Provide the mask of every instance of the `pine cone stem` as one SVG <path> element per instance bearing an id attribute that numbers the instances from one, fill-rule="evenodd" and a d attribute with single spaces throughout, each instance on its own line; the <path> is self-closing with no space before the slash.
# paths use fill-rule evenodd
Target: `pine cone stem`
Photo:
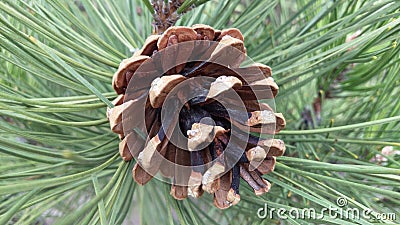
<path id="1" fill-rule="evenodd" d="M 169 27 L 173 26 L 180 17 L 185 13 L 193 8 L 192 6 L 193 2 L 192 0 L 185 1 L 183 0 L 167 0 L 169 1 L 163 0 L 152 0 L 151 3 L 153 7 L 154 11 L 153 17 L 154 19 L 154 34 L 161 34 L 165 32 Z"/>

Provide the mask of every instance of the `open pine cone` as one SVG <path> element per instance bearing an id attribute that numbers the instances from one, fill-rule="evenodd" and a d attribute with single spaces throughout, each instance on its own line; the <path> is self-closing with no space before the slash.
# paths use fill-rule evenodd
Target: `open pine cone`
<path id="1" fill-rule="evenodd" d="M 148 37 L 143 47 L 130 58 L 123 60 L 113 78 L 112 86 L 119 95 L 114 101 L 115 107 L 106 111 L 112 131 L 120 135 L 119 151 L 124 161 L 128 161 L 134 158 L 138 161 L 133 170 L 133 179 L 143 186 L 159 172 L 164 177 L 172 179 L 171 195 L 177 199 L 183 199 L 190 195 L 198 198 L 205 191 L 214 195 L 214 204 L 221 209 L 237 204 L 240 200 L 239 189 L 240 177 L 252 187 L 257 196 L 269 191 L 271 184 L 261 176 L 274 170 L 276 157 L 284 154 L 285 146 L 282 140 L 273 139 L 273 135 L 285 127 L 285 120 L 281 113 L 274 113 L 270 106 L 278 91 L 278 87 L 271 76 L 271 70 L 268 66 L 257 63 L 243 67 L 239 66 L 247 59 L 243 36 L 239 30 L 233 28 L 220 31 L 206 25 L 195 25 L 191 27 L 170 27 L 161 35 L 152 35 Z"/>

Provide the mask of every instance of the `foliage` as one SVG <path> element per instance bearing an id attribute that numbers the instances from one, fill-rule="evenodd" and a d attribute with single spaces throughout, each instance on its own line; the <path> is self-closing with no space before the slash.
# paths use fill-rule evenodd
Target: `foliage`
<path id="1" fill-rule="evenodd" d="M 275 172 L 265 177 L 273 184 L 270 194 L 256 197 L 246 185 L 241 185 L 241 204 L 224 211 L 215 209 L 209 196 L 178 201 L 169 196 L 169 187 L 156 179 L 144 187 L 136 186 L 131 177 L 132 163 L 124 163 L 118 156 L 118 139 L 109 129 L 104 110 L 115 95 L 111 87 L 111 78 L 121 60 L 130 56 L 152 31 L 152 15 L 145 5 L 147 1 L 131 0 L 86 0 L 81 2 L 64 0 L 28 0 L 24 1 L 2 0 L 0 4 L 0 172 L 0 224 L 120 224 L 125 220 L 129 223 L 131 215 L 142 224 L 233 224 L 269 224 L 278 220 L 260 220 L 256 211 L 266 203 L 272 207 L 316 208 L 335 207 L 338 196 L 346 198 L 350 206 L 362 209 L 370 208 L 378 212 L 400 212 L 400 169 L 399 156 L 384 156 L 388 162 L 370 162 L 385 145 L 400 149 L 400 100 L 400 81 L 399 26 L 400 2 L 392 0 L 367 1 L 321 0 L 269 0 L 193 1 L 198 6 L 180 19 L 177 25 L 209 24 L 217 28 L 238 27 L 245 36 L 248 54 L 255 61 L 264 63 L 272 67 L 275 80 L 281 88 L 276 102 L 277 112 L 283 112 L 289 126 L 277 136 L 287 143 L 288 149 L 285 157 L 280 157 Z M 285 221 L 291 224 L 371 224 L 368 220 L 331 218 L 327 217 L 313 221 L 302 219 Z M 307 120 L 309 130 L 304 130 L 304 112 L 311 108 L 314 100 L 319 94 L 322 103 L 321 120 L 310 110 L 311 116 Z M 361 30 L 358 37 L 347 43 L 345 38 Z"/>

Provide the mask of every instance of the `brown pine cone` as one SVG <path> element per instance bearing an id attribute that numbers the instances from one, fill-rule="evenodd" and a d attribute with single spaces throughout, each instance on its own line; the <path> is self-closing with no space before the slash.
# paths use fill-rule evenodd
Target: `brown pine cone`
<path id="1" fill-rule="evenodd" d="M 240 67 L 247 60 L 243 34 L 235 28 L 218 31 L 207 25 L 195 25 L 191 27 L 170 27 L 161 35 L 151 35 L 146 41 L 143 47 L 130 58 L 123 60 L 113 78 L 112 86 L 119 95 L 114 101 L 115 107 L 107 110 L 111 130 L 119 135 L 120 139 L 119 151 L 123 160 L 128 161 L 134 158 L 138 161 L 133 170 L 133 179 L 143 186 L 160 171 L 161 175 L 172 180 L 171 195 L 178 199 L 183 199 L 190 195 L 198 198 L 205 191 L 214 195 L 214 204 L 221 209 L 237 204 L 240 200 L 239 189 L 240 177 L 248 183 L 257 195 L 268 192 L 272 185 L 261 176 L 274 170 L 276 157 L 284 154 L 285 146 L 282 140 L 273 139 L 273 135 L 285 127 L 286 122 L 282 114 L 273 112 L 272 105 L 279 88 L 271 76 L 271 69 L 266 65 L 255 63 L 249 66 Z"/>

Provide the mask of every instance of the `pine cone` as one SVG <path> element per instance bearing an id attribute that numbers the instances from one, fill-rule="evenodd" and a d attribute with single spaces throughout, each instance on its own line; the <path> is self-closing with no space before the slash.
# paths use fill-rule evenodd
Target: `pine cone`
<path id="1" fill-rule="evenodd" d="M 118 134 L 121 140 L 119 150 L 123 160 L 128 161 L 135 158 L 137 162 L 133 170 L 133 179 L 143 186 L 159 172 L 163 176 L 172 180 L 171 195 L 177 199 L 183 199 L 190 195 L 198 198 L 205 191 L 214 195 L 214 204 L 221 209 L 237 204 L 240 200 L 239 190 L 240 176 L 253 188 L 256 195 L 260 195 L 269 191 L 271 184 L 261 176 L 274 170 L 276 157 L 284 154 L 285 146 L 282 140 L 273 139 L 273 135 L 285 127 L 286 122 L 281 113 L 274 113 L 270 106 L 278 92 L 278 87 L 271 76 L 271 69 L 266 65 L 255 63 L 249 66 L 240 67 L 246 59 L 246 50 L 243 36 L 238 29 L 216 30 L 206 25 L 195 25 L 191 27 L 170 27 L 161 35 L 151 35 L 146 41 L 142 49 L 138 51 L 130 58 L 123 60 L 113 78 L 112 86 L 119 95 L 114 101 L 115 107 L 106 111 L 112 131 Z"/>

